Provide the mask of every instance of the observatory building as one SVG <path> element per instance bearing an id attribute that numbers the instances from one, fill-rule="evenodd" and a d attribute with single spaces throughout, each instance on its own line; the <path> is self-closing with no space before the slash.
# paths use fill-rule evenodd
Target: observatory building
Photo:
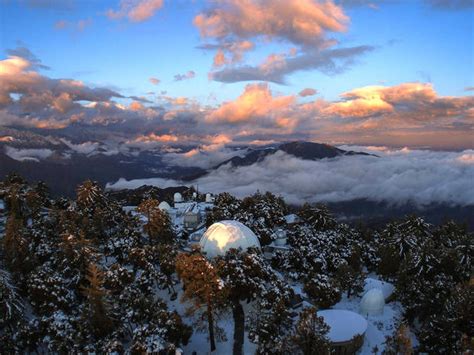
<path id="1" fill-rule="evenodd" d="M 375 315 L 379 315 L 383 314 L 384 309 L 385 301 L 384 295 L 381 289 L 377 288 L 373 288 L 368 291 L 363 297 L 360 304 L 360 314 L 367 316 Z"/>
<path id="2" fill-rule="evenodd" d="M 230 220 L 225 220 L 213 224 L 209 227 L 200 240 L 200 244 L 201 250 L 207 257 L 211 258 L 222 255 L 232 248 L 246 250 L 252 247 L 260 248 L 260 244 L 257 236 L 246 226 L 238 221 Z"/>

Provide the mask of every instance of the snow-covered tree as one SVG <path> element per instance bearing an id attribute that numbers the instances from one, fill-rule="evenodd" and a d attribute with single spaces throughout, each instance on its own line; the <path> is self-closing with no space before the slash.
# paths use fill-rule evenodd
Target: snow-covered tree
<path id="1" fill-rule="evenodd" d="M 298 215 L 311 225 L 313 229 L 318 230 L 327 230 L 332 229 L 336 227 L 337 223 L 333 216 L 330 213 L 326 206 L 321 204 L 317 205 L 311 205 L 306 202 L 298 212 Z"/>
<path id="2" fill-rule="evenodd" d="M 465 343 L 464 338 L 471 339 L 474 337 L 474 321 L 472 316 L 474 313 L 474 283 L 471 278 L 471 282 L 467 283 L 461 284 L 451 290 L 451 294 L 437 311 L 432 313 L 427 320 L 423 324 L 419 335 L 420 345 L 420 351 L 430 353 L 462 354 L 463 353 L 468 354 L 474 350 L 471 346 L 474 344 Z"/>
<path id="3" fill-rule="evenodd" d="M 99 183 L 89 180 L 87 180 L 78 186 L 76 191 L 77 193 L 77 204 L 83 208 L 94 209 L 98 207 L 102 207 L 105 203 L 105 197 L 102 190 L 98 184 Z"/>
<path id="4" fill-rule="evenodd" d="M 383 352 L 384 355 L 396 355 L 400 354 L 407 355 L 412 355 L 414 352 L 412 342 L 410 336 L 410 330 L 407 324 L 402 322 L 398 324 L 395 334 L 391 337 L 388 337 L 385 343 L 385 348 Z"/>
<path id="5" fill-rule="evenodd" d="M 11 275 L 6 271 L 0 269 L 0 341 L 3 345 L 5 352 L 10 352 L 14 353 L 16 347 L 14 338 L 20 324 L 24 317 L 24 305 L 11 278 Z"/>
<path id="6" fill-rule="evenodd" d="M 103 287 L 104 282 L 103 278 L 104 273 L 96 264 L 91 263 L 88 268 L 86 277 L 88 285 L 83 288 L 83 293 L 87 300 L 87 308 L 85 318 L 91 328 L 93 333 L 98 336 L 101 337 L 110 333 L 113 327 L 113 321 L 109 314 L 107 298 L 107 292 Z"/>
<path id="7" fill-rule="evenodd" d="M 241 303 L 243 301 L 249 302 L 254 300 L 263 296 L 263 292 L 266 288 L 271 287 L 272 283 L 278 281 L 278 276 L 267 264 L 261 255 L 254 249 L 243 252 L 232 248 L 225 256 L 218 259 L 215 263 L 218 274 L 222 279 L 227 296 L 231 306 L 234 320 L 234 337 L 233 354 L 242 354 L 243 350 L 245 321 L 245 316 L 243 307 Z"/>
<path id="8" fill-rule="evenodd" d="M 280 280 L 276 280 L 271 286 L 263 290 L 262 295 L 256 302 L 254 306 L 255 310 L 249 315 L 249 340 L 257 345 L 257 354 L 281 354 L 286 352 L 286 343 L 292 327 L 292 320 L 289 306 L 290 300 L 293 295 L 293 290 Z"/>
<path id="9" fill-rule="evenodd" d="M 328 308 L 333 305 L 340 301 L 341 297 L 341 291 L 338 284 L 335 280 L 331 279 L 325 274 L 317 274 L 312 277 L 310 277 L 304 285 L 304 291 L 318 307 L 323 308 Z"/>
<path id="10" fill-rule="evenodd" d="M 324 318 L 317 316 L 317 309 L 309 307 L 302 310 L 299 315 L 299 318 L 289 338 L 289 342 L 292 353 L 307 355 L 319 354 L 324 355 L 330 355 L 330 342 L 327 336 L 330 328 L 324 321 Z"/>
<path id="11" fill-rule="evenodd" d="M 183 295 L 182 302 L 189 301 L 190 305 L 187 311 L 191 314 L 202 313 L 201 319 L 206 319 L 209 336 L 211 353 L 216 349 L 216 339 L 217 315 L 225 306 L 227 296 L 221 280 L 215 267 L 206 259 L 202 255 L 197 253 L 188 255 L 183 253 L 178 255 L 176 262 L 176 271 L 183 284 Z"/>
<path id="12" fill-rule="evenodd" d="M 223 220 L 235 219 L 234 216 L 240 211 L 241 207 L 241 201 L 235 197 L 228 193 L 224 192 L 219 194 L 215 197 L 213 209 L 206 215 L 206 224 L 208 227 L 214 223 Z"/>
<path id="13" fill-rule="evenodd" d="M 378 269 L 379 273 L 387 277 L 393 277 L 398 270 L 400 265 L 409 253 L 415 253 L 422 248 L 428 242 L 433 238 L 432 230 L 432 226 L 428 224 L 421 218 L 415 216 L 411 216 L 400 222 L 389 223 L 380 235 L 380 248 L 379 252 L 381 260 Z"/>

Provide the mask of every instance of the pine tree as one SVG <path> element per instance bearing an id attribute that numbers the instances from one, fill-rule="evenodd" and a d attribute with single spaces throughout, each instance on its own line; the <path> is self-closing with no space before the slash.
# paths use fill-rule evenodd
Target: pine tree
<path id="1" fill-rule="evenodd" d="M 90 180 L 87 180 L 78 186 L 76 190 L 77 196 L 77 203 L 81 208 L 93 210 L 98 207 L 103 207 L 105 203 L 105 197 L 98 183 Z"/>
<path id="2" fill-rule="evenodd" d="M 102 337 L 110 333 L 113 328 L 113 322 L 108 313 L 107 300 L 106 301 L 107 292 L 103 287 L 103 280 L 104 274 L 95 263 L 91 263 L 88 268 L 88 273 L 86 278 L 89 285 L 83 288 L 83 293 L 87 300 L 88 306 L 86 318 L 88 321 L 93 331 L 96 336 Z"/>
<path id="3" fill-rule="evenodd" d="M 298 215 L 306 221 L 316 230 L 327 230 L 335 228 L 337 223 L 333 216 L 330 213 L 326 206 L 322 205 L 315 205 L 313 206 L 307 203 L 305 203 L 299 211 Z"/>
<path id="4" fill-rule="evenodd" d="M 341 291 L 338 286 L 337 282 L 324 274 L 319 274 L 309 277 L 308 281 L 304 285 L 304 289 L 305 293 L 309 296 L 318 307 L 323 308 L 328 308 L 335 304 L 341 300 Z"/>
<path id="5" fill-rule="evenodd" d="M 384 355 L 413 355 L 414 352 L 412 342 L 410 336 L 410 330 L 408 326 L 404 323 L 400 323 L 397 328 L 395 335 L 392 337 L 388 338 L 385 344 L 385 348 L 383 352 Z"/>
<path id="6" fill-rule="evenodd" d="M 147 222 L 144 227 L 145 232 L 146 232 L 151 240 L 157 241 L 161 243 L 172 243 L 175 239 L 175 233 L 173 229 L 171 221 L 167 212 L 163 211 L 159 208 L 159 202 L 154 199 L 146 199 L 138 206 L 137 211 L 144 214 L 147 218 Z"/>
<path id="7" fill-rule="evenodd" d="M 5 229 L 5 234 L 2 240 L 2 245 L 5 261 L 10 270 L 14 270 L 15 272 L 20 274 L 27 269 L 27 265 L 25 264 L 28 254 L 27 245 L 27 241 L 24 236 L 24 222 L 13 213 L 7 218 Z"/>
<path id="8" fill-rule="evenodd" d="M 275 285 L 268 290 L 264 290 L 268 293 L 263 297 L 257 300 L 255 307 L 255 312 L 252 312 L 250 319 L 249 340 L 258 345 L 256 354 L 284 354 L 288 350 L 286 344 L 288 340 L 288 336 L 292 326 L 292 321 L 289 306 L 289 298 L 290 296 L 289 289 L 285 287 L 278 281 Z"/>
<path id="9" fill-rule="evenodd" d="M 211 352 L 216 349 L 215 339 L 216 321 L 216 317 L 221 310 L 225 307 L 226 294 L 216 269 L 201 255 L 197 253 L 189 255 L 185 253 L 178 255 L 176 263 L 176 270 L 179 277 L 183 283 L 183 295 L 182 302 L 190 301 L 191 305 L 188 309 L 189 314 L 193 314 L 204 309 L 205 317 L 207 321 L 210 343 Z"/>
<path id="10" fill-rule="evenodd" d="M 16 288 L 13 284 L 10 274 L 6 271 L 0 269 L 0 342 L 4 348 L 4 351 L 14 353 L 15 343 L 15 336 L 18 331 L 20 321 L 22 321 L 24 316 L 24 305 Z"/>
<path id="11" fill-rule="evenodd" d="M 299 350 L 304 355 L 314 355 L 318 354 L 325 355 L 330 355 L 330 342 L 327 336 L 329 330 L 329 326 L 324 321 L 323 317 L 317 316 L 317 308 L 305 308 L 300 313 L 298 322 L 296 324 L 292 333 L 289 337 L 289 342 L 293 348 Z"/>
<path id="12" fill-rule="evenodd" d="M 347 297 L 351 297 L 353 294 L 359 294 L 363 289 L 365 277 L 364 273 L 360 269 L 358 270 L 356 269 L 348 263 L 342 263 L 338 268 L 335 274 L 335 279 L 338 284 L 342 290 L 347 291 Z"/>
<path id="13" fill-rule="evenodd" d="M 137 206 L 137 211 L 143 214 L 144 214 L 148 221 L 151 219 L 152 213 L 158 210 L 159 202 L 158 200 L 151 198 L 149 199 L 144 200 Z"/>
<path id="14" fill-rule="evenodd" d="M 212 210 L 206 215 L 206 226 L 208 227 L 214 223 L 223 220 L 227 220 L 234 219 L 235 215 L 241 210 L 241 201 L 227 192 L 225 192 L 217 195 L 214 202 L 214 206 Z"/>
<path id="15" fill-rule="evenodd" d="M 245 316 L 241 301 L 245 300 L 249 302 L 263 296 L 261 290 L 266 288 L 279 278 L 275 273 L 266 263 L 262 256 L 258 254 L 258 250 L 249 250 L 245 253 L 235 249 L 231 249 L 227 254 L 216 261 L 216 266 L 218 273 L 222 279 L 231 305 L 234 322 L 234 337 L 233 354 L 242 354 L 244 340 Z"/>
<path id="16" fill-rule="evenodd" d="M 466 336 L 472 339 L 474 336 L 474 321 L 472 315 L 474 312 L 474 281 L 470 281 L 459 285 L 451 290 L 451 293 L 442 307 L 430 315 L 428 319 L 424 322 L 418 337 L 420 341 L 420 350 L 429 353 L 439 353 L 460 354 L 465 346 L 463 340 Z"/>

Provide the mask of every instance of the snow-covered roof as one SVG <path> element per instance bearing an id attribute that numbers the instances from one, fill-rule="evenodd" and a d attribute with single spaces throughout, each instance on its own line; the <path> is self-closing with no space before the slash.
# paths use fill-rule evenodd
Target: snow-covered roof
<path id="1" fill-rule="evenodd" d="M 393 293 L 395 288 L 394 285 L 388 282 L 383 281 L 372 278 L 366 278 L 365 281 L 364 288 L 364 292 L 367 292 L 372 289 L 377 288 L 382 290 L 385 300 L 387 300 Z"/>
<path id="2" fill-rule="evenodd" d="M 346 310 L 332 309 L 319 311 L 318 310 L 317 315 L 323 317 L 326 324 L 330 326 L 329 332 L 327 335 L 331 342 L 335 343 L 348 341 L 358 335 L 362 335 L 366 332 L 368 324 L 365 318 L 354 312 Z"/>
<path id="3" fill-rule="evenodd" d="M 187 214 L 196 214 L 200 213 L 200 209 L 201 211 L 199 204 L 195 202 L 194 202 L 187 206 L 186 207 L 184 213 Z"/>
<path id="4" fill-rule="evenodd" d="M 212 224 L 204 234 L 200 242 L 201 251 L 211 258 L 221 255 L 225 255 L 226 252 L 232 248 L 245 250 L 251 247 L 255 247 L 260 248 L 260 244 L 257 236 L 247 227 L 238 221 L 229 220 L 225 220 Z"/>
<path id="5" fill-rule="evenodd" d="M 364 315 L 378 315 L 383 314 L 383 311 L 385 303 L 385 299 L 382 290 L 378 288 L 372 288 L 363 296 L 360 305 L 360 313 Z"/>
<path id="6" fill-rule="evenodd" d="M 284 216 L 284 218 L 287 224 L 291 224 L 298 223 L 302 220 L 301 219 L 298 215 L 294 214 L 291 214 Z"/>
<path id="7" fill-rule="evenodd" d="M 161 201 L 158 207 L 159 209 L 164 211 L 168 211 L 172 208 L 171 207 L 166 201 L 162 201 L 162 203 Z"/>

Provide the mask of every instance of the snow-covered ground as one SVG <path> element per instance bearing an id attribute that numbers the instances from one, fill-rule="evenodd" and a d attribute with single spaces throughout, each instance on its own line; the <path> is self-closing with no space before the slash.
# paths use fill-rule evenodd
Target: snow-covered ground
<path id="1" fill-rule="evenodd" d="M 375 354 L 382 354 L 383 350 L 385 347 L 384 343 L 387 336 L 392 336 L 396 329 L 397 323 L 401 317 L 403 309 L 399 302 L 392 302 L 385 304 L 382 315 L 364 317 L 368 323 L 363 345 L 359 352 L 360 355 L 370 354 L 374 354 L 374 349 L 376 346 L 378 350 Z M 344 294 L 340 302 L 333 306 L 333 309 L 349 310 L 358 313 L 361 297 L 354 297 L 348 298 Z M 350 327 L 351 323 L 346 325 Z"/>
<path id="2" fill-rule="evenodd" d="M 383 314 L 374 316 L 364 316 L 367 322 L 363 345 L 357 353 L 361 355 L 382 354 L 385 347 L 386 338 L 393 335 L 403 312 L 402 304 L 393 301 L 385 304 L 383 310 Z M 364 293 L 373 288 L 380 288 L 386 300 L 390 297 L 394 290 L 393 285 L 378 279 L 377 275 L 372 274 L 366 279 L 364 291 L 360 296 L 353 296 L 349 298 L 344 294 L 339 302 L 331 308 L 335 310 L 346 310 L 359 313 L 361 299 Z M 168 211 L 173 224 L 178 231 L 184 230 L 183 214 L 191 208 L 200 212 L 204 218 L 207 209 L 212 208 L 212 204 L 201 202 L 184 202 L 177 204 Z M 218 326 L 224 331 L 225 339 L 216 342 L 217 350 L 212 354 L 232 354 L 233 330 L 234 325 L 231 313 L 230 312 L 218 320 Z M 205 354 L 210 353 L 210 346 L 207 332 L 194 331 L 189 342 L 183 349 L 185 354 Z M 184 319 L 185 323 L 192 324 L 194 320 L 192 316 L 186 316 L 186 304 L 181 303 L 182 288 L 177 284 L 178 297 L 172 301 L 167 290 L 159 290 L 157 295 L 165 300 L 170 310 L 176 310 Z M 257 346 L 250 342 L 246 333 L 244 347 L 244 354 L 254 354 Z M 290 283 L 296 294 L 305 296 L 300 283 Z M 205 231 L 205 227 L 201 227 L 192 234 L 191 242 L 198 237 Z M 347 322 L 345 331 L 352 332 L 354 324 Z M 135 213 L 136 206 L 125 206 L 125 210 Z M 302 306 L 294 311 L 299 311 L 310 303 L 304 301 Z M 244 308 L 247 312 L 252 305 L 244 304 Z M 413 337 L 412 341 L 415 345 L 418 341 Z"/>
<path id="3" fill-rule="evenodd" d="M 234 324 L 232 314 L 228 311 L 222 318 L 217 321 L 218 325 L 223 331 L 225 338 L 220 341 L 216 340 L 216 351 L 211 354 L 216 355 L 223 355 L 232 354 Z M 195 318 L 186 315 L 186 308 L 190 305 L 181 302 L 182 294 L 182 288 L 180 284 L 174 286 L 178 293 L 178 297 L 174 300 L 170 300 L 170 293 L 166 290 L 158 290 L 158 296 L 165 300 L 170 311 L 175 310 L 183 317 L 183 321 L 188 324 L 193 324 Z M 210 345 L 207 330 L 200 332 L 195 329 L 188 343 L 183 349 L 185 354 L 191 354 L 195 351 L 197 355 L 210 353 Z M 251 343 L 248 339 L 248 333 L 245 331 L 244 346 L 244 354 L 255 354 L 256 348 L 256 344 Z M 242 305 L 246 314 L 251 309 L 251 304 L 247 304 L 243 301 Z"/>

